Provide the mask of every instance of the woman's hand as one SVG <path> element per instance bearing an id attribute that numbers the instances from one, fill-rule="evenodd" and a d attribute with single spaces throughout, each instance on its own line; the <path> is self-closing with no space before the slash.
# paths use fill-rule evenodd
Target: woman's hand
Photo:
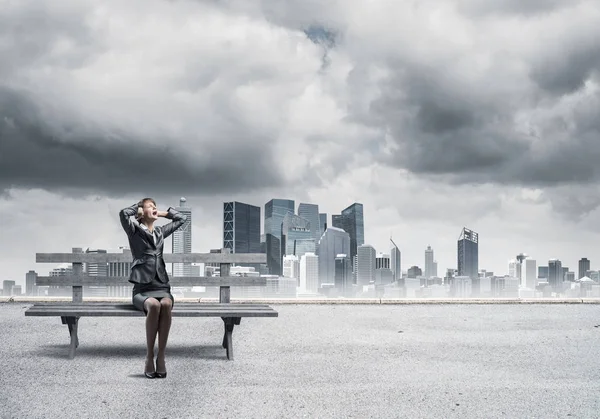
<path id="1" fill-rule="evenodd" d="M 167 217 L 168 213 L 167 211 L 157 211 L 157 216 L 160 217 Z"/>

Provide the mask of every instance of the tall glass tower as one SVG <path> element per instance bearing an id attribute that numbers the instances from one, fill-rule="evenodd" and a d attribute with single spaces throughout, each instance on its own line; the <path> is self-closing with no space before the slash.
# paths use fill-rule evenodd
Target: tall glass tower
<path id="1" fill-rule="evenodd" d="M 187 216 L 187 219 L 183 226 L 177 230 L 172 235 L 173 240 L 172 243 L 172 253 L 177 254 L 187 254 L 191 253 L 192 237 L 192 231 L 191 227 L 192 223 L 192 208 L 186 206 L 186 199 L 181 196 L 179 206 L 174 208 L 177 211 Z M 173 263 L 173 271 L 172 276 L 191 276 L 192 274 L 191 263 Z"/>
<path id="2" fill-rule="evenodd" d="M 350 237 L 350 259 L 354 261 L 354 257 L 357 253 L 357 246 L 364 244 L 364 227 L 363 204 L 359 203 L 354 203 L 342 211 L 340 215 L 332 215 L 332 226 L 342 229 L 348 233 Z"/>
<path id="3" fill-rule="evenodd" d="M 399 249 L 391 237 L 390 238 L 390 267 L 392 271 L 393 277 L 393 281 L 397 282 L 401 286 L 405 286 L 402 279 L 401 262 L 401 253 Z"/>
<path id="4" fill-rule="evenodd" d="M 281 250 L 281 230 L 284 217 L 289 213 L 294 214 L 295 200 L 279 199 L 273 199 L 265 204 L 265 210 L 264 229 L 267 260 L 267 267 L 270 275 L 282 275 L 282 264 L 283 256 Z"/>
<path id="5" fill-rule="evenodd" d="M 479 295 L 479 282 L 478 259 L 478 233 L 464 227 L 458 239 L 458 276 L 467 276 L 471 278 L 472 282 L 472 289 L 473 295 Z"/>
<path id="6" fill-rule="evenodd" d="M 223 207 L 223 248 L 229 248 L 232 253 L 260 253 L 260 235 L 261 209 L 260 207 L 234 201 L 235 202 L 224 202 Z"/>
<path id="7" fill-rule="evenodd" d="M 312 237 L 315 241 L 319 240 L 322 233 L 320 226 L 319 206 L 316 204 L 300 203 L 298 207 L 298 215 L 308 221 L 309 221 L 310 225 L 311 233 Z"/>

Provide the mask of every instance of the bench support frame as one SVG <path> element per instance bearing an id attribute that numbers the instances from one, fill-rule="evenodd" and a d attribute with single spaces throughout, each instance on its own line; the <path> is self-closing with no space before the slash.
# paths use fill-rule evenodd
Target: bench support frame
<path id="1" fill-rule="evenodd" d="M 233 352 L 232 335 L 233 330 L 235 325 L 240 325 L 241 321 L 241 317 L 221 317 L 224 322 L 224 335 L 222 345 L 226 350 L 228 360 L 233 360 L 234 358 Z"/>
<path id="2" fill-rule="evenodd" d="M 75 349 L 79 346 L 78 333 L 78 325 L 79 317 L 61 316 L 62 324 L 67 324 L 70 336 L 69 359 L 74 359 L 75 355 Z"/>

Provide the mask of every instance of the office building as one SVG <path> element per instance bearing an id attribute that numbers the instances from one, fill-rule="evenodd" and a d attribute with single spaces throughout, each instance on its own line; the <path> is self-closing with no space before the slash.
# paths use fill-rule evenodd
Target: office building
<path id="1" fill-rule="evenodd" d="M 350 245 L 350 252 L 349 256 L 351 260 L 356 256 L 358 246 L 364 244 L 364 224 L 363 205 L 359 203 L 354 203 L 342 211 L 340 215 L 332 215 L 332 226 L 344 230 L 349 234 L 351 242 Z"/>
<path id="2" fill-rule="evenodd" d="M 340 295 L 349 296 L 351 295 L 352 287 L 352 272 L 351 261 L 347 254 L 337 254 L 334 260 L 335 265 L 334 282 L 335 287 L 340 294 Z"/>
<path id="3" fill-rule="evenodd" d="M 390 255 L 381 253 L 376 254 L 375 268 L 378 269 L 382 268 L 386 268 L 390 269 L 391 262 L 390 257 Z"/>
<path id="4" fill-rule="evenodd" d="M 260 253 L 261 249 L 260 241 L 261 237 L 260 231 L 261 225 L 261 208 L 257 206 L 235 201 L 223 203 L 223 248 L 229 248 L 231 253 Z"/>
<path id="5" fill-rule="evenodd" d="M 323 234 L 320 239 L 318 245 L 319 279 L 319 287 L 324 283 L 334 283 L 335 271 L 335 259 L 338 254 L 343 254 L 348 255 L 350 252 L 350 237 L 348 233 L 339 228 L 333 227 L 329 227 Z"/>
<path id="6" fill-rule="evenodd" d="M 430 245 L 426 247 L 428 248 L 425 251 L 425 270 L 424 275 L 426 278 L 430 278 L 438 275 L 436 271 L 435 273 L 434 256 L 434 252 Z"/>
<path id="7" fill-rule="evenodd" d="M 328 226 L 327 215 L 327 213 L 319 213 L 319 220 L 321 235 L 324 233 Z"/>
<path id="8" fill-rule="evenodd" d="M 577 279 L 579 279 L 585 277 L 588 270 L 590 270 L 590 262 L 587 258 L 583 258 L 579 260 L 578 267 L 578 275 Z"/>
<path id="9" fill-rule="evenodd" d="M 187 216 L 186 222 L 172 234 L 172 254 L 190 254 L 192 249 L 192 208 L 187 206 L 185 198 L 181 196 L 179 206 L 174 208 L 177 211 Z M 191 263 L 172 263 L 172 276 L 191 276 Z"/>
<path id="10" fill-rule="evenodd" d="M 466 228 L 463 228 L 457 244 L 458 250 L 458 276 L 467 276 L 471 278 L 478 278 L 478 233 Z"/>
<path id="11" fill-rule="evenodd" d="M 311 237 L 316 242 L 318 241 L 322 233 L 321 229 L 321 225 L 319 213 L 319 208 L 317 204 L 300 203 L 298 207 L 298 211 L 297 215 L 308 221 L 310 225 Z"/>
<path id="12" fill-rule="evenodd" d="M 36 284 L 36 282 L 38 275 L 34 270 L 30 270 L 30 271 L 26 273 L 26 295 L 31 296 L 37 296 L 38 294 L 38 288 Z"/>
<path id="13" fill-rule="evenodd" d="M 372 246 L 367 244 L 362 245 L 358 246 L 356 260 L 356 283 L 361 286 L 368 285 L 375 282 L 376 249 Z"/>
<path id="14" fill-rule="evenodd" d="M 267 268 L 270 275 L 282 275 L 282 241 L 281 234 L 283 219 L 289 213 L 294 214 L 295 201 L 286 199 L 273 199 L 265 204 L 264 223 L 265 245 L 267 257 Z"/>
<path id="15" fill-rule="evenodd" d="M 524 261 L 524 285 L 526 288 L 533 289 L 537 286 L 537 273 L 536 260 L 527 257 Z"/>
<path id="16" fill-rule="evenodd" d="M 555 292 L 562 292 L 563 289 L 564 275 L 561 261 L 557 259 L 550 259 L 548 263 L 548 282 Z"/>
<path id="17" fill-rule="evenodd" d="M 281 226 L 281 251 L 282 255 L 295 255 L 300 257 L 307 251 L 315 251 L 314 240 L 310 222 L 302 217 L 288 212 L 284 217 Z"/>
<path id="18" fill-rule="evenodd" d="M 300 289 L 304 292 L 314 294 L 318 293 L 319 283 L 319 271 L 318 256 L 313 253 L 305 253 L 300 259 Z"/>
<path id="19" fill-rule="evenodd" d="M 301 285 L 300 284 L 300 263 L 297 256 L 293 255 L 284 255 L 283 260 L 283 277 L 290 278 L 295 278 L 297 281 L 297 286 Z"/>
<path id="20" fill-rule="evenodd" d="M 391 237 L 390 238 L 390 268 L 394 277 L 394 281 L 399 283 L 402 281 L 401 260 L 401 253 L 399 249 Z M 400 285 L 403 286 L 403 284 Z"/>

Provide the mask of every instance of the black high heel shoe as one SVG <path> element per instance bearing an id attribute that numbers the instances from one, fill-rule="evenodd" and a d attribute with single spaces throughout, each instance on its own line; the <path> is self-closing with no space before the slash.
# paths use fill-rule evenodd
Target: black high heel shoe
<path id="1" fill-rule="evenodd" d="M 153 372 L 144 372 L 145 377 L 149 379 L 153 379 L 157 377 L 157 373 Z"/>
<path id="2" fill-rule="evenodd" d="M 167 373 L 166 371 L 164 372 L 156 372 L 156 378 L 165 378 L 167 377 Z M 158 362 L 158 357 L 157 359 L 157 364 Z"/>

